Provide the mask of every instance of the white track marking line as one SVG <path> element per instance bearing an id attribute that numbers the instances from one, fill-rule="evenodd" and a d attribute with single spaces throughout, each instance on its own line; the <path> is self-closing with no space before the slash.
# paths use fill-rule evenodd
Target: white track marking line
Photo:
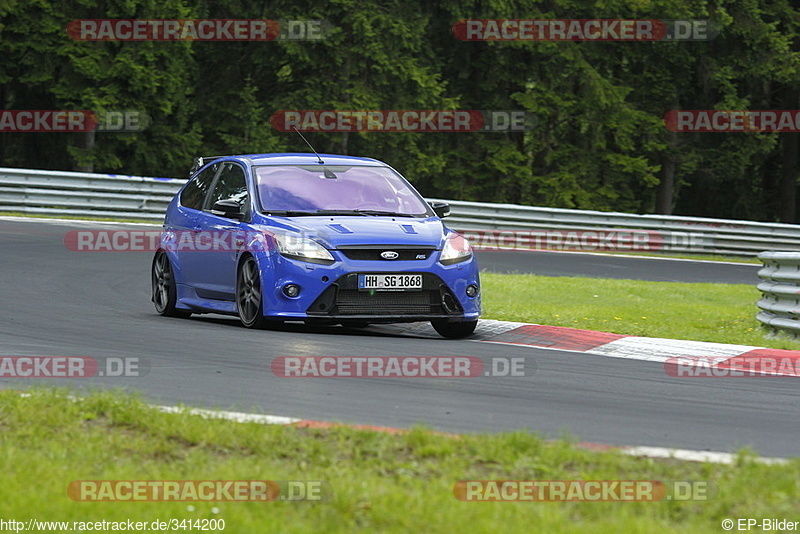
<path id="1" fill-rule="evenodd" d="M 620 449 L 623 454 L 640 457 L 657 458 L 669 458 L 686 461 L 702 462 L 731 465 L 735 464 L 739 456 L 734 454 L 721 452 L 688 450 L 657 447 L 638 446 L 636 447 L 624 447 Z M 777 465 L 790 463 L 788 459 L 778 458 L 752 457 L 751 460 L 757 463 L 761 463 L 771 465 Z"/>
<path id="2" fill-rule="evenodd" d="M 183 413 L 208 418 L 222 419 L 242 423 L 254 423 L 284 425 L 296 423 L 302 421 L 302 419 L 264 414 L 254 414 L 250 413 L 203 409 L 174 406 L 149 405 L 152 407 L 164 413 Z"/>

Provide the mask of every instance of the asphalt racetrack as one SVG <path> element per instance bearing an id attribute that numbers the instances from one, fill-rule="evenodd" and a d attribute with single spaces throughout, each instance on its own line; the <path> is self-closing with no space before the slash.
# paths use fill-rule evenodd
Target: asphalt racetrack
<path id="1" fill-rule="evenodd" d="M 685 380 L 668 377 L 661 364 L 559 351 L 485 343 L 475 340 L 454 341 L 410 334 L 388 334 L 386 329 L 349 330 L 339 327 L 312 328 L 293 323 L 276 330 L 250 331 L 240 326 L 236 318 L 208 315 L 179 320 L 157 316 L 149 299 L 150 252 L 73 252 L 64 247 L 64 235 L 71 229 L 88 228 L 81 223 L 58 223 L 0 218 L 0 263 L 4 277 L 0 289 L 0 356 L 45 356 L 138 357 L 151 369 L 146 376 L 131 378 L 42 379 L 1 378 L 3 388 L 21 389 L 34 384 L 66 385 L 76 388 L 120 388 L 141 393 L 147 401 L 281 415 L 307 419 L 401 427 L 423 424 L 445 432 L 484 432 L 527 429 L 549 437 L 571 436 L 578 440 L 616 445 L 644 445 L 730 452 L 749 445 L 764 456 L 800 456 L 800 390 L 796 378 L 774 378 L 715 380 Z M 487 363 L 493 358 L 525 358 L 526 369 L 535 370 L 523 377 L 429 378 L 277 378 L 269 364 L 279 356 L 455 356 L 477 356 Z M 706 282 L 754 283 L 757 266 L 702 263 L 563 253 L 489 252 L 479 254 L 482 269 L 512 272 Z"/>

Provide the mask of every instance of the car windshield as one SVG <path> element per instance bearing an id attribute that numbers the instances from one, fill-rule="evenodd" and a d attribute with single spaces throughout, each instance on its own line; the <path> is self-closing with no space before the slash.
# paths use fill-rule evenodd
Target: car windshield
<path id="1" fill-rule="evenodd" d="M 357 213 L 367 215 L 429 216 L 432 212 L 422 197 L 400 176 L 390 168 L 381 166 L 293 165 L 256 166 L 257 184 L 261 210 L 267 213 L 294 215 L 311 215 L 321 213 Z"/>

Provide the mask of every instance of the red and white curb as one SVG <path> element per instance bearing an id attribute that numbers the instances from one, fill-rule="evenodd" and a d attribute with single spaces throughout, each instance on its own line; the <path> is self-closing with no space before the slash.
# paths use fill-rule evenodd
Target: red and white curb
<path id="1" fill-rule="evenodd" d="M 634 336 L 564 327 L 504 321 L 480 320 L 475 332 L 468 340 L 475 342 L 502 344 L 510 346 L 537 348 L 625 359 L 655 362 L 665 364 L 665 369 L 672 365 L 684 365 L 691 366 L 693 361 L 699 367 L 708 367 L 714 371 L 725 371 L 731 376 L 737 376 L 733 371 L 746 371 L 749 376 L 755 375 L 800 377 L 800 351 L 773 349 L 754 346 Z M 370 327 L 373 331 L 392 334 L 437 339 L 442 339 L 427 322 L 408 325 L 383 325 Z"/>
<path id="2" fill-rule="evenodd" d="M 338 423 L 303 419 L 281 416 L 169 406 L 152 406 L 163 413 L 183 413 L 208 418 L 220 419 L 242 423 L 250 423 L 288 425 L 304 428 L 324 429 L 342 427 L 360 430 L 374 431 L 395 434 L 408 432 L 407 429 L 392 427 Z M 594 443 L 582 442 L 574 444 L 577 448 L 596 451 L 618 450 L 623 454 L 631 456 L 733 465 L 738 461 L 739 456 L 731 453 L 707 451 L 698 451 L 682 449 L 643 446 L 620 447 Z M 771 465 L 786 464 L 790 460 L 779 458 L 747 457 L 754 462 Z M 437 432 L 437 434 L 458 437 L 457 433 L 453 434 Z"/>
<path id="3" fill-rule="evenodd" d="M 488 330 L 482 333 L 477 341 L 582 353 L 602 356 L 673 364 L 678 359 L 689 362 L 694 361 L 705 363 L 717 370 L 738 370 L 747 369 L 757 375 L 800 377 L 800 351 L 771 349 L 753 346 L 634 336 L 545 325 L 515 323 L 487 324 Z M 754 362 L 765 361 L 762 369 L 754 368 Z M 781 361 L 781 366 L 766 364 Z"/>

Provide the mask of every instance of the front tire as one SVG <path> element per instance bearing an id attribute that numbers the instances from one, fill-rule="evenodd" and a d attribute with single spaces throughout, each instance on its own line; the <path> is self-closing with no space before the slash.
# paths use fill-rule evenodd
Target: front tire
<path id="1" fill-rule="evenodd" d="M 154 257 L 151 268 L 151 282 L 152 288 L 151 299 L 158 314 L 163 316 L 187 318 L 191 315 L 191 312 L 176 309 L 177 292 L 174 275 L 169 258 L 165 251 L 159 251 Z"/>
<path id="2" fill-rule="evenodd" d="M 262 329 L 267 326 L 268 321 L 263 315 L 262 300 L 262 289 L 258 265 L 256 261 L 252 256 L 249 256 L 242 261 L 237 272 L 236 297 L 237 310 L 240 320 L 245 327 L 255 329 Z"/>
<path id="3" fill-rule="evenodd" d="M 454 322 L 450 322 L 442 320 L 431 321 L 431 323 L 434 329 L 442 336 L 449 339 L 458 339 L 467 337 L 473 333 L 477 325 L 478 321 Z"/>

